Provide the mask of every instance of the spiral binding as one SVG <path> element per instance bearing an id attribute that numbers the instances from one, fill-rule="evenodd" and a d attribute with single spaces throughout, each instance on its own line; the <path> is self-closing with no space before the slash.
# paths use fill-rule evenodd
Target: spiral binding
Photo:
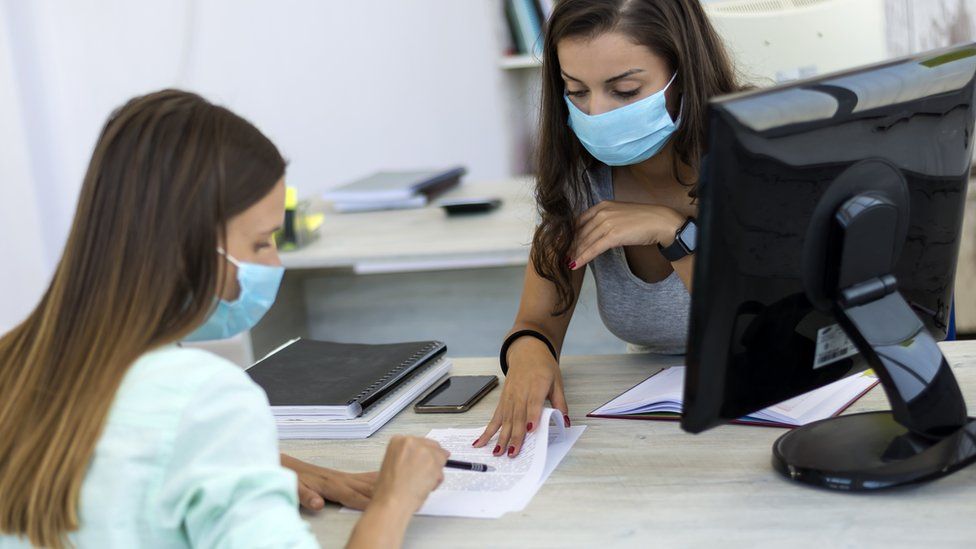
<path id="1" fill-rule="evenodd" d="M 432 342 L 414 353 L 408 358 L 403 361 L 395 368 L 369 386 L 348 402 L 347 405 L 362 401 L 366 398 L 371 395 L 379 388 L 383 387 L 389 380 L 398 376 L 407 368 L 415 364 L 431 352 L 443 344 L 439 342 Z"/>

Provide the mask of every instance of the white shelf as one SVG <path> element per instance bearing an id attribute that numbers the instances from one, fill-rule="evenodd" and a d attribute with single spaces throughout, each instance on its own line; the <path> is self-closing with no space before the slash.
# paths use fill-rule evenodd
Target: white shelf
<path id="1" fill-rule="evenodd" d="M 499 64 L 502 69 L 509 70 L 529 69 L 539 67 L 541 66 L 541 59 L 531 54 L 522 54 L 518 55 L 512 55 L 504 56 L 500 59 Z"/>

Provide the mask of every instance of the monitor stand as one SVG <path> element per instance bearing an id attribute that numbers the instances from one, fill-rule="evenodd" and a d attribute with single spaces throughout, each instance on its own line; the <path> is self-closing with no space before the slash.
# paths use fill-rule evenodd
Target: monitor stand
<path id="1" fill-rule="evenodd" d="M 976 460 L 976 421 L 967 416 L 965 403 L 953 373 L 935 341 L 897 289 L 897 282 L 891 274 L 900 248 L 897 226 L 908 216 L 897 200 L 881 192 L 865 191 L 845 201 L 836 209 L 827 235 L 825 287 L 832 289 L 833 314 L 878 376 L 892 407 L 891 411 L 850 414 L 815 422 L 788 432 L 773 443 L 773 467 L 792 480 L 838 490 L 868 491 L 935 479 L 952 473 Z"/>

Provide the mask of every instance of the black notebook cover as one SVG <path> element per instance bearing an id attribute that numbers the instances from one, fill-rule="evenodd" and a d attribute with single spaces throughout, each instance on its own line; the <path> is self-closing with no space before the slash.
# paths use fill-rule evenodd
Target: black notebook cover
<path id="1" fill-rule="evenodd" d="M 299 339 L 252 365 L 247 372 L 254 381 L 264 389 L 272 406 L 349 407 L 353 416 L 359 416 L 362 411 L 391 391 L 413 371 L 446 351 L 446 345 L 438 341 L 431 341 L 373 345 L 341 343 Z"/>

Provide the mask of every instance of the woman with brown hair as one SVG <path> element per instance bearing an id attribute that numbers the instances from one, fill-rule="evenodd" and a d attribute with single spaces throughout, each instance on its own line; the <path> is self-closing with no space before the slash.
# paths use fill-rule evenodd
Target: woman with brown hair
<path id="1" fill-rule="evenodd" d="M 494 415 L 474 446 L 483 447 L 497 434 L 493 453 L 517 456 L 525 437 L 537 424 L 545 401 L 563 412 L 566 424 L 571 423 L 557 360 L 588 265 L 594 274 L 601 317 L 609 330 L 635 348 L 665 354 L 684 354 L 693 262 L 696 207 L 694 197 L 705 140 L 706 104 L 710 97 L 738 90 L 733 69 L 721 42 L 697 0 L 563 0 L 558 2 L 546 28 L 543 50 L 541 118 L 537 156 L 537 201 L 542 220 L 535 233 L 520 306 L 514 326 L 501 347 L 500 361 L 507 378 Z"/>
<path id="2" fill-rule="evenodd" d="M 110 116 L 98 140 L 84 182 L 69 238 L 49 288 L 27 319 L 0 339 L 0 545 L 108 547 L 185 546 L 223 547 L 315 546 L 316 542 L 299 516 L 296 475 L 280 465 L 274 421 L 265 395 L 239 367 L 203 351 L 177 346 L 177 341 L 233 335 L 254 325 L 273 302 L 283 273 L 272 236 L 284 218 L 284 161 L 277 149 L 253 124 L 186 91 L 167 90 L 133 99 Z M 393 437 L 377 478 L 348 475 L 333 490 L 372 498 L 348 542 L 350 546 L 399 546 L 410 518 L 440 481 L 447 453 L 433 441 L 412 437 Z M 317 475 L 313 466 L 285 458 L 303 475 Z"/>

